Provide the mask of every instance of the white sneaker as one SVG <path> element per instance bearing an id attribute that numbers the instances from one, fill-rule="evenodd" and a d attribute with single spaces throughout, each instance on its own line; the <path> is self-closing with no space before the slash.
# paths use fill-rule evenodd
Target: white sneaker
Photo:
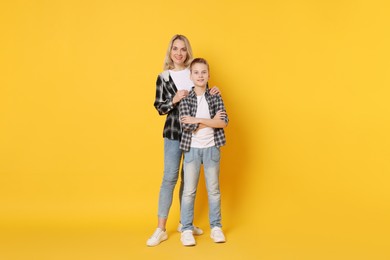
<path id="1" fill-rule="evenodd" d="M 186 230 L 181 233 L 181 241 L 184 246 L 194 246 L 196 243 L 195 239 L 193 235 L 193 231 L 191 230 Z"/>
<path id="2" fill-rule="evenodd" d="M 155 246 L 166 240 L 167 240 L 168 236 L 166 232 L 167 231 L 162 230 L 161 228 L 157 228 L 155 232 L 153 234 L 147 241 L 147 246 Z"/>
<path id="3" fill-rule="evenodd" d="M 194 226 L 193 233 L 193 235 L 201 235 L 203 234 L 203 230 L 201 228 Z M 182 225 L 180 222 L 177 229 L 178 232 L 181 232 L 182 226 Z"/>
<path id="4" fill-rule="evenodd" d="M 220 227 L 216 227 L 212 228 L 210 237 L 212 238 L 215 243 L 222 243 L 226 242 L 226 240 L 222 230 Z"/>

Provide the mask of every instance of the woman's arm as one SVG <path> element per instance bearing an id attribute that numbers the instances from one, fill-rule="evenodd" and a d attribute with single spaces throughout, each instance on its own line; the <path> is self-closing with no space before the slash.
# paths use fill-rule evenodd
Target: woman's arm
<path id="1" fill-rule="evenodd" d="M 160 115 L 164 115 L 170 112 L 174 107 L 173 100 L 167 97 L 165 92 L 164 94 L 164 82 L 160 75 L 157 77 L 156 84 L 156 94 L 155 99 L 154 106 L 159 113 Z"/>
<path id="2" fill-rule="evenodd" d="M 188 95 L 188 91 L 186 90 L 178 90 L 173 98 L 167 97 L 166 93 L 164 91 L 164 82 L 159 75 L 156 82 L 156 96 L 154 104 L 155 108 L 156 108 L 160 115 L 164 115 L 168 113 L 176 106 L 177 106 L 180 101 Z"/>

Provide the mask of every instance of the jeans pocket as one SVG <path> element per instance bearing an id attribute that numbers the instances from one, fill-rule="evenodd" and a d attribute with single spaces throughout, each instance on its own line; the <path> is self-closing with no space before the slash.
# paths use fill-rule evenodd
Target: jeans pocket
<path id="1" fill-rule="evenodd" d="M 219 162 L 220 160 L 220 148 L 214 146 L 213 148 L 212 146 L 211 153 L 211 159 L 215 162 Z"/>
<path id="2" fill-rule="evenodd" d="M 184 153 L 184 161 L 187 163 L 189 163 L 193 161 L 194 159 L 194 154 L 193 149 L 188 150 L 190 151 Z"/>

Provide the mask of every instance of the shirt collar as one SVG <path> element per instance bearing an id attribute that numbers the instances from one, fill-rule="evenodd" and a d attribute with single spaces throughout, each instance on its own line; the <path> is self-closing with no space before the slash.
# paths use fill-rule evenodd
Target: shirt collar
<path id="1" fill-rule="evenodd" d="M 189 94 L 189 96 L 193 97 L 197 95 L 196 94 L 194 90 L 195 86 L 193 86 Z M 206 86 L 205 96 L 210 96 L 210 89 L 207 87 Z"/>

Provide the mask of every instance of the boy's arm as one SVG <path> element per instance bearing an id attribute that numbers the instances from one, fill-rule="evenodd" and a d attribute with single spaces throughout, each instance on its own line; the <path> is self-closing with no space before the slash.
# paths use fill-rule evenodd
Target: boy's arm
<path id="1" fill-rule="evenodd" d="M 191 118 L 190 111 L 190 107 L 189 102 L 187 98 L 183 98 L 185 99 L 182 99 L 179 105 L 179 113 L 180 121 L 182 128 L 183 131 L 191 132 L 195 131 L 198 127 L 198 123 L 192 123 L 187 121 L 183 121 L 182 118 Z"/>
<path id="2" fill-rule="evenodd" d="M 222 99 L 220 95 L 215 95 L 213 96 L 217 112 L 213 119 L 208 119 L 192 117 L 191 117 L 189 112 L 189 110 L 187 114 L 183 113 L 180 113 L 180 115 L 182 126 L 187 125 L 196 125 L 196 128 L 191 128 L 193 129 L 192 131 L 196 130 L 196 131 L 202 128 L 206 127 L 219 128 L 223 128 L 227 126 L 229 119 L 228 121 L 228 116 Z"/>
<path id="3" fill-rule="evenodd" d="M 195 124 L 199 124 L 198 130 L 205 127 L 218 128 L 223 128 L 227 126 L 227 124 L 224 119 L 226 113 L 223 111 L 218 111 L 218 112 L 213 119 L 198 118 L 192 117 L 182 117 L 182 122 Z"/>
<path id="4" fill-rule="evenodd" d="M 216 109 L 217 112 L 213 119 L 200 119 L 199 124 L 200 122 L 200 126 L 204 125 L 209 127 L 218 128 L 222 128 L 226 127 L 229 121 L 225 106 L 221 96 L 219 95 L 216 95 L 212 96 Z"/>
<path id="5" fill-rule="evenodd" d="M 223 111 L 224 112 L 222 120 L 226 123 L 226 127 L 227 126 L 229 121 L 228 114 L 227 114 L 225 106 L 222 98 L 221 95 L 216 95 L 214 96 L 213 96 L 215 100 L 217 114 L 215 115 L 217 116 L 219 111 Z"/>

